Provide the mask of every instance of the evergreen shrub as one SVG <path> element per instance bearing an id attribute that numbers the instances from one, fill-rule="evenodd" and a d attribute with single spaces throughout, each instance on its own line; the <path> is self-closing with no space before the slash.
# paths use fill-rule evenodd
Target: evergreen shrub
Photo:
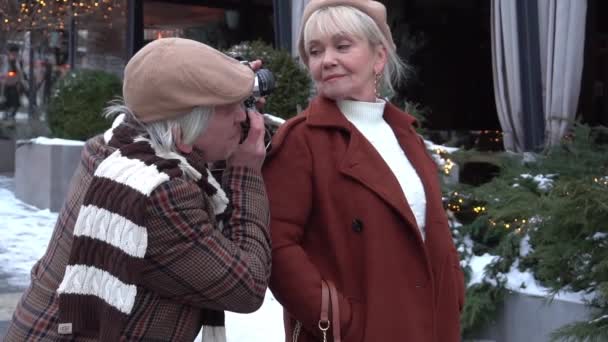
<path id="1" fill-rule="evenodd" d="M 422 105 L 421 103 L 411 101 L 403 100 L 403 104 L 402 107 L 405 112 L 413 116 L 417 121 L 417 125 L 416 129 L 417 133 L 423 135 L 423 136 L 427 134 L 427 129 L 426 129 L 428 118 L 431 113 L 430 107 Z"/>
<path id="2" fill-rule="evenodd" d="M 482 282 L 469 288 L 462 318 L 463 336 L 468 336 L 488 322 L 488 318 L 493 316 L 503 297 L 501 293 L 506 290 L 506 274 L 513 268 L 531 272 L 537 281 L 554 293 L 562 291 L 582 292 L 589 295 L 589 305 L 597 310 L 591 320 L 567 325 L 553 333 L 555 341 L 608 341 L 608 224 L 608 146 L 604 140 L 606 129 L 580 125 L 575 126 L 574 134 L 564 139 L 561 144 L 533 157 L 503 153 L 500 162 L 500 173 L 488 183 L 475 187 L 461 185 L 446 192 L 452 216 L 463 215 L 460 211 L 469 211 L 470 219 L 459 228 L 455 238 L 464 265 L 474 255 L 480 256 L 488 253 L 496 258 L 486 267 Z M 470 272 L 470 267 L 465 265 L 465 271 Z"/>
<path id="3" fill-rule="evenodd" d="M 251 42 L 243 42 L 230 48 L 227 53 L 238 56 L 249 61 L 260 59 L 263 63 L 262 67 L 268 69 L 275 75 L 276 81 L 276 87 L 273 93 L 267 97 L 266 104 L 264 108 L 264 112 L 286 119 L 296 116 L 298 108 L 304 109 L 307 106 L 310 95 L 311 83 L 307 70 L 292 58 L 288 51 L 275 49 L 261 41 L 253 41 Z"/>
<path id="4" fill-rule="evenodd" d="M 59 81 L 54 89 L 49 102 L 48 113 L 48 123 L 54 137 L 68 139 L 85 140 L 104 131 L 111 126 L 111 121 L 102 117 L 102 112 L 107 103 L 121 95 L 122 85 L 121 80 L 116 76 L 107 72 L 98 70 L 77 70 L 67 74 Z"/>

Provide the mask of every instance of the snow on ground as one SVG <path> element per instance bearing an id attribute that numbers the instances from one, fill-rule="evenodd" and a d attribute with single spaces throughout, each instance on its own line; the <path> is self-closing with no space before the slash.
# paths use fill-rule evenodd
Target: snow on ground
<path id="1" fill-rule="evenodd" d="M 9 275 L 7 280 L 9 284 L 18 287 L 26 287 L 29 283 L 29 273 L 33 263 L 43 255 L 49 240 L 57 217 L 57 213 L 51 213 L 48 209 L 40 210 L 24 203 L 15 198 L 13 191 L 13 179 L 8 177 L 0 176 L 0 232 L 0 271 Z"/>
<path id="2" fill-rule="evenodd" d="M 7 281 L 12 285 L 19 288 L 26 288 L 29 283 L 29 273 L 34 263 L 44 254 L 58 215 L 47 210 L 41 210 L 20 201 L 14 195 L 14 182 L 12 178 L 0 176 L 0 273 L 9 275 Z M 255 342 L 277 342 L 284 341 L 282 314 L 282 309 L 280 305 L 268 290 L 263 306 L 253 314 L 239 314 L 226 312 L 226 329 L 229 342 L 238 342 L 242 341 Z"/>

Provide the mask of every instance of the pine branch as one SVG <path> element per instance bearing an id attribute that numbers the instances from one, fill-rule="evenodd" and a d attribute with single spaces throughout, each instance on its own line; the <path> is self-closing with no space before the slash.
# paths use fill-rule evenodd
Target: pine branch
<path id="1" fill-rule="evenodd" d="M 589 321 L 569 324 L 557 330 L 551 334 L 551 341 L 580 342 L 603 342 L 608 341 L 608 313 L 596 317 Z"/>

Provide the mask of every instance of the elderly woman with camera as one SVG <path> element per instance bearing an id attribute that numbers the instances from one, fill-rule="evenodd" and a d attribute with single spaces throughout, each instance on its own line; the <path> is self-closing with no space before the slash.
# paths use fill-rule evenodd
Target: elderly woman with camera
<path id="1" fill-rule="evenodd" d="M 299 52 L 315 83 L 317 95 L 303 112 L 282 126 L 273 139 L 273 147 L 263 168 L 270 203 L 273 261 L 270 288 L 283 306 L 287 341 L 307 342 L 328 340 L 339 341 L 392 341 L 445 342 L 460 341 L 459 316 L 463 306 L 464 280 L 443 207 L 436 165 L 428 155 L 423 142 L 414 129 L 415 119 L 380 97 L 380 93 L 402 78 L 403 66 L 396 54 L 383 4 L 369 0 L 311 0 L 304 11 L 299 42 Z"/>
<path id="2" fill-rule="evenodd" d="M 25 292 L 15 312 L 5 340 L 69 341 L 193 341 L 204 323 L 203 341 L 225 341 L 223 310 L 252 313 L 262 304 L 270 272 L 270 247 L 268 203 L 260 168 L 265 157 L 263 117 L 258 113 L 244 108 L 243 101 L 251 96 L 256 81 L 253 69 L 205 45 L 188 39 L 166 38 L 149 43 L 130 60 L 125 68 L 123 89 L 124 105 L 115 105 L 106 109 L 109 115 L 119 114 L 110 130 L 87 141 L 66 202 L 61 212 L 46 253 L 32 269 L 30 286 Z M 213 178 L 205 164 L 219 160 L 228 160 L 221 184 Z M 241 125 L 248 116 L 250 122 L 249 135 L 241 142 Z M 252 68 L 257 70 L 262 63 L 255 61 Z"/>

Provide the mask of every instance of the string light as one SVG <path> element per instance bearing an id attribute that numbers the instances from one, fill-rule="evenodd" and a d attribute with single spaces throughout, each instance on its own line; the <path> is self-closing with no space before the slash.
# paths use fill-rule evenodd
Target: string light
<path id="1" fill-rule="evenodd" d="M 524 219 L 514 219 L 513 221 L 507 222 L 503 221 L 499 222 L 497 222 L 491 219 L 488 219 L 488 221 L 489 225 L 493 228 L 513 231 L 518 234 L 519 234 L 525 231 L 526 222 L 528 222 Z"/>
<path id="2" fill-rule="evenodd" d="M 482 206 L 476 206 L 478 207 L 474 207 L 473 210 L 475 213 L 479 215 L 480 214 L 484 213 L 486 210 L 486 208 Z"/>
<path id="3" fill-rule="evenodd" d="M 483 130 L 479 133 L 482 135 L 489 136 L 487 139 L 492 142 L 501 142 L 503 138 L 503 132 L 495 130 Z"/>
<path id="4" fill-rule="evenodd" d="M 37 0 L 22 3 L 14 10 L 0 11 L 0 17 L 1 29 L 7 31 L 21 31 L 41 29 L 56 30 L 61 30 L 65 26 L 64 22 L 71 16 L 81 19 L 91 15 L 99 15 L 108 19 L 112 13 L 119 13 L 116 15 L 124 15 L 125 11 L 115 11 L 121 7 L 120 0 L 85 0 L 79 1 L 57 0 Z"/>
<path id="5" fill-rule="evenodd" d="M 605 186 L 608 186 L 608 176 L 603 177 L 599 178 L 596 177 L 593 179 L 595 183 Z"/>
<path id="6" fill-rule="evenodd" d="M 467 195 L 459 194 L 458 192 L 449 193 L 449 199 L 447 205 L 448 210 L 456 214 L 472 215 L 472 219 L 487 213 L 487 209 L 485 205 L 475 203 L 476 201 Z M 500 229 L 514 232 L 520 234 L 524 232 L 526 226 L 529 221 L 526 219 L 516 218 L 510 221 L 499 220 L 498 222 L 492 218 L 488 218 L 487 221 L 489 227 L 493 229 Z"/>
<path id="7" fill-rule="evenodd" d="M 449 154 L 447 150 L 443 148 L 435 148 L 434 153 L 442 159 L 443 163 L 442 170 L 445 175 L 450 175 L 453 168 L 454 168 L 455 164 L 448 156 Z"/>

